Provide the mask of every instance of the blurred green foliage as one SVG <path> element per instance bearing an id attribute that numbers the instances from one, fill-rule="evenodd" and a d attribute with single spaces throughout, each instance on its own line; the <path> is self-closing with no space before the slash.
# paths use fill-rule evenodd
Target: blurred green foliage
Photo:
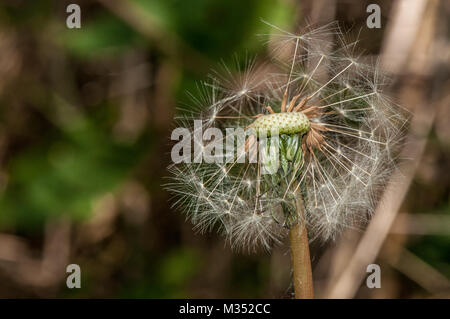
<path id="1" fill-rule="evenodd" d="M 59 133 L 42 136 L 37 144 L 22 150 L 13 156 L 8 164 L 9 183 L 6 191 L 0 195 L 0 228 L 10 227 L 40 228 L 47 219 L 63 215 L 76 220 L 89 217 L 94 201 L 106 193 L 113 191 L 126 179 L 130 171 L 144 154 L 143 145 L 148 144 L 149 127 L 138 142 L 133 145 L 121 145 L 110 131 L 112 127 L 106 128 L 96 124 L 95 114 L 83 108 L 84 120 L 62 125 Z M 268 32 L 268 27 L 258 19 L 262 17 L 276 24 L 286 25 L 292 18 L 289 8 L 284 2 L 277 0 L 254 0 L 243 2 L 239 0 L 217 1 L 202 0 L 186 1 L 175 0 L 161 1 L 147 1 L 139 0 L 134 3 L 153 18 L 165 32 L 173 32 L 200 53 L 216 61 L 222 58 L 231 58 L 232 53 L 246 55 L 248 51 L 259 52 L 262 43 L 255 42 L 255 34 Z M 126 23 L 100 6 L 88 12 L 82 7 L 82 29 L 69 29 L 58 26 L 55 40 L 65 52 L 75 57 L 81 63 L 109 57 L 117 58 L 131 48 L 150 48 L 153 44 Z M 23 9 L 13 6 L 4 8 L 9 20 L 20 27 L 35 19 L 46 24 L 65 23 L 64 15 L 51 15 L 55 8 L 50 1 L 44 1 L 26 10 L 27 19 L 23 20 L 19 12 Z M 173 94 L 181 96 L 200 78 L 205 75 L 185 72 L 180 85 Z M 115 108 L 114 101 L 106 100 L 102 108 Z M 46 105 L 50 112 L 55 112 L 58 106 Z M 39 39 L 39 30 L 35 30 L 35 36 Z M 51 87 L 40 87 L 52 91 Z"/>
<path id="2" fill-rule="evenodd" d="M 263 53 L 265 37 L 254 36 L 268 34 L 270 29 L 261 19 L 286 28 L 294 21 L 294 5 L 284 0 L 150 0 L 137 0 L 129 1 L 154 23 L 156 29 L 180 42 L 178 47 L 187 47 L 204 59 L 205 67 L 193 68 L 189 60 L 183 62 L 171 60 L 173 56 L 159 50 L 160 45 L 139 32 L 131 25 L 97 2 L 88 0 L 81 2 L 82 29 L 69 29 L 65 27 L 66 7 L 71 1 L 42 0 L 0 3 L 0 26 L 6 25 L 16 33 L 23 62 L 21 73 L 7 80 L 8 91 L 0 97 L 0 122 L 11 142 L 4 160 L 7 181 L 0 193 L 0 230 L 16 233 L 27 238 L 42 238 L 46 223 L 63 217 L 77 224 L 89 221 L 96 203 L 106 194 L 115 194 L 132 178 L 146 186 L 151 199 L 162 196 L 161 185 L 166 172 L 157 168 L 168 165 L 160 146 L 168 144 L 167 133 L 149 123 L 134 140 L 122 140 L 114 130 L 120 118 L 120 98 L 106 94 L 93 105 L 83 105 L 85 83 L 93 83 L 106 92 L 116 79 L 114 73 L 130 51 L 139 50 L 147 55 L 148 61 L 155 70 L 162 64 L 172 64 L 180 78 L 172 84 L 170 93 L 177 102 L 186 102 L 186 91 L 193 91 L 198 80 L 205 80 L 209 68 L 215 68 L 222 60 L 230 69 L 235 66 L 229 62 L 235 59 L 244 62 L 250 56 Z M 178 238 L 179 224 L 185 221 L 178 215 L 168 214 L 169 204 L 165 196 L 161 207 L 151 208 L 155 217 L 169 224 L 162 227 L 140 225 L 159 231 L 149 237 L 162 237 L 159 244 L 146 245 L 149 236 L 138 239 L 135 230 L 130 231 L 117 220 L 118 228 L 111 238 L 101 243 L 101 248 L 74 253 L 73 259 L 82 266 L 82 290 L 61 290 L 61 296 L 68 297 L 105 296 L 171 298 L 188 296 L 190 286 L 205 265 L 205 254 L 183 245 Z M 254 260 L 238 265 L 230 284 L 243 287 L 234 293 L 245 298 L 255 295 L 255 290 L 264 287 L 258 277 L 268 273 L 267 260 L 262 267 Z M 99 75 L 90 69 L 98 65 L 104 66 L 105 74 Z M 11 112 L 9 105 L 20 105 L 17 112 Z M 149 167 L 150 160 L 158 165 Z M 252 271 L 255 267 L 264 271 Z"/>
<path id="3" fill-rule="evenodd" d="M 129 278 L 120 290 L 119 295 L 125 298 L 184 298 L 189 294 L 188 289 L 189 284 L 192 279 L 199 274 L 199 267 L 201 266 L 200 255 L 195 249 L 184 247 L 186 248 L 177 248 L 168 252 L 148 269 L 144 275 L 138 278 Z"/>
<path id="4" fill-rule="evenodd" d="M 125 145 L 118 143 L 101 131 L 92 123 L 86 120 L 78 120 L 65 127 L 59 136 L 44 139 L 40 144 L 26 149 L 11 160 L 9 173 L 11 177 L 7 190 L 1 195 L 0 204 L 0 222 L 2 226 L 9 226 L 24 227 L 28 230 L 37 229 L 49 218 L 54 218 L 64 216 L 78 220 L 89 216 L 94 202 L 104 194 L 113 190 L 125 179 L 143 151 L 143 145 Z"/>
<path id="5" fill-rule="evenodd" d="M 66 48 L 68 53 L 72 54 L 81 59 L 89 58 L 94 59 L 101 58 L 107 55 L 117 55 L 122 54 L 131 47 L 146 45 L 145 39 L 126 24 L 114 16 L 106 12 L 102 12 L 93 20 L 84 22 L 82 29 L 78 30 L 65 29 L 61 32 L 59 40 L 62 46 Z"/>

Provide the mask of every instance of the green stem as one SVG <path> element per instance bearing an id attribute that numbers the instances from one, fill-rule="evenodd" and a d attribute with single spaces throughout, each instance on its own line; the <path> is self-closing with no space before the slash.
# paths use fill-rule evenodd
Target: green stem
<path id="1" fill-rule="evenodd" d="M 307 232 L 304 221 L 304 212 L 305 208 L 300 194 L 297 201 L 297 211 L 300 217 L 299 222 L 290 229 L 290 238 L 291 254 L 293 273 L 293 280 L 296 299 L 310 299 L 314 298 L 313 284 L 311 262 Z"/>

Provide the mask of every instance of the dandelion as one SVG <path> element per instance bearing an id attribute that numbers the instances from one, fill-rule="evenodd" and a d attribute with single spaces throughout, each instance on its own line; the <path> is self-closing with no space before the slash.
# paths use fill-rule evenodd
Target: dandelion
<path id="1" fill-rule="evenodd" d="M 274 62 L 259 66 L 254 60 L 236 74 L 226 69 L 224 73 L 216 72 L 209 81 L 199 88 L 199 94 L 192 98 L 196 105 L 195 111 L 183 116 L 181 122 L 190 127 L 193 136 L 200 129 L 203 133 L 209 128 L 243 128 L 257 132 L 245 139 L 244 155 L 267 134 L 267 143 L 276 140 L 271 131 L 277 131 L 279 152 L 274 155 L 263 148 L 256 162 L 240 161 L 243 156 L 230 156 L 231 160 L 217 161 L 210 163 L 196 163 L 188 162 L 171 165 L 172 180 L 167 186 L 175 194 L 174 205 L 182 210 L 200 232 L 218 229 L 235 248 L 253 250 L 259 247 L 269 249 L 290 233 L 294 273 L 294 284 L 297 296 L 312 297 L 312 287 L 308 240 L 331 241 L 346 228 L 361 228 L 370 219 L 382 189 L 394 167 L 396 150 L 400 143 L 405 122 L 401 109 L 383 94 L 383 89 L 388 82 L 376 65 L 367 63 L 354 54 L 356 42 L 347 43 L 335 22 L 315 29 L 309 29 L 301 34 L 294 34 L 275 27 Z M 263 174 L 263 164 L 271 166 L 272 174 Z M 202 120 L 200 128 L 192 128 L 192 120 Z M 201 141 L 203 149 L 214 142 L 210 139 Z M 286 51 L 291 53 L 286 60 Z"/>

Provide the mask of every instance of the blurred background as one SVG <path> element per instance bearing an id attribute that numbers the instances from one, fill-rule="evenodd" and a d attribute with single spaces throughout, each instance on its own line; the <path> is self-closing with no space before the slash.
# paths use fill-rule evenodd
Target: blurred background
<path id="1" fill-rule="evenodd" d="M 450 2 L 435 0 L 354 1 L 346 0 L 98 0 L 54 1 L 2 0 L 0 7 L 0 297 L 113 298 L 184 298 L 247 297 L 292 298 L 289 248 L 280 244 L 270 253 L 247 254 L 234 251 L 219 236 L 196 234 L 184 216 L 171 209 L 169 196 L 163 188 L 170 158 L 170 134 L 177 105 L 189 105 L 188 91 L 195 91 L 196 82 L 206 79 L 211 70 L 221 63 L 236 71 L 234 60 L 244 61 L 256 55 L 261 61 L 270 58 L 267 41 L 271 30 L 261 19 L 291 31 L 299 30 L 307 24 L 320 25 L 336 20 L 349 36 L 358 37 L 364 58 L 379 57 L 381 67 L 392 76 L 391 96 L 411 112 L 410 126 L 401 156 L 404 160 L 384 193 L 375 218 L 365 233 L 350 230 L 334 243 L 312 243 L 311 248 L 316 293 L 319 298 L 407 298 L 450 297 Z M 367 264 L 381 265 L 381 289 L 368 289 L 365 285 Z M 66 8 L 71 2 L 81 6 L 81 29 L 66 28 Z M 66 285 L 68 263 L 81 266 L 81 289 L 69 289 Z M 381 28 L 368 29 L 366 8 L 373 2 L 381 7 Z"/>

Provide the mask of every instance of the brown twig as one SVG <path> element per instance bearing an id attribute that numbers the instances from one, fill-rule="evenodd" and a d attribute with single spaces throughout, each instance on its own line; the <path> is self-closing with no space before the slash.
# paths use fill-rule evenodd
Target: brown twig
<path id="1" fill-rule="evenodd" d="M 395 240 L 390 239 L 389 244 L 394 247 L 380 256 L 383 260 L 386 260 L 389 265 L 409 278 L 430 293 L 435 295 L 446 291 L 450 291 L 450 281 L 445 276 L 432 266 L 408 250 Z"/>
<path id="2" fill-rule="evenodd" d="M 414 82 L 414 77 L 410 77 L 411 81 L 407 81 L 401 93 L 402 104 L 408 105 L 415 113 L 411 123 L 411 131 L 405 144 L 406 146 L 402 152 L 403 158 L 412 158 L 412 160 L 403 163 L 397 173 L 393 175 L 385 191 L 375 212 L 375 216 L 357 246 L 353 255 L 350 260 L 337 278 L 330 278 L 330 288 L 326 296 L 332 298 L 349 298 L 354 296 L 365 274 L 365 268 L 375 260 L 389 232 L 416 172 L 425 149 L 428 135 L 433 123 L 435 115 L 436 103 L 430 102 L 422 88 L 424 82 Z M 411 51 L 404 59 L 409 57 L 410 67 L 407 69 L 419 79 L 425 79 L 430 69 L 429 60 L 423 59 L 427 55 L 426 51 L 434 37 L 434 32 L 433 28 L 438 0 L 429 0 L 427 8 L 424 13 L 422 24 L 415 45 L 410 47 Z M 390 41 L 387 45 L 396 46 L 395 41 Z M 403 15 L 397 14 L 397 18 Z M 391 50 L 385 49 L 385 53 Z M 420 71 L 416 68 L 420 65 Z M 416 16 L 420 18 L 421 14 Z"/>

